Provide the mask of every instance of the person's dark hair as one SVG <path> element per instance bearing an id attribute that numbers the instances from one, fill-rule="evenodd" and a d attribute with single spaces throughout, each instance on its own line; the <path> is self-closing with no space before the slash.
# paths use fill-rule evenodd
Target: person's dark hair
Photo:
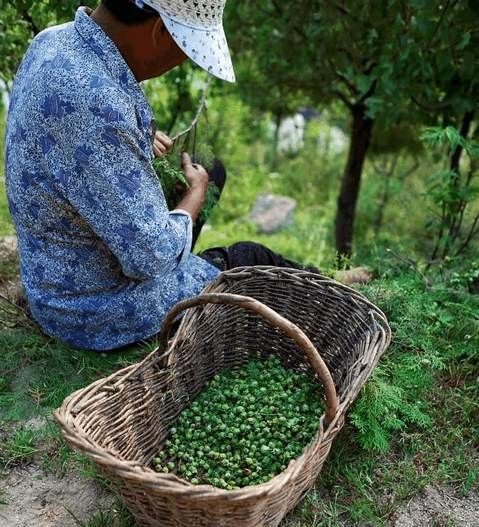
<path id="1" fill-rule="evenodd" d="M 154 18 L 159 16 L 157 12 L 148 7 L 141 9 L 135 5 L 135 3 L 131 0 L 102 0 L 102 4 L 120 21 L 129 25 L 140 24 Z"/>

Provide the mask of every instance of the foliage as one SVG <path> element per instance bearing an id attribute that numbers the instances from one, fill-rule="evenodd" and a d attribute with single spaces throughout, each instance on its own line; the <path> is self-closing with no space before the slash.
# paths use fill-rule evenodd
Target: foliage
<path id="1" fill-rule="evenodd" d="M 452 287 L 466 287 L 473 293 L 472 289 L 473 289 L 475 284 L 479 283 L 479 261 L 472 261 L 471 265 L 464 270 L 460 271 L 453 271 L 449 279 L 449 282 Z"/>
<path id="2" fill-rule="evenodd" d="M 252 238 L 294 259 L 319 266 L 326 274 L 334 264 L 334 241 L 331 233 L 345 152 L 324 151 L 319 144 L 334 126 L 347 131 L 351 113 L 343 96 L 354 103 L 363 98 L 374 84 L 374 92 L 364 100 L 368 116 L 375 119 L 369 154 L 364 165 L 351 263 L 371 266 L 377 279 L 360 290 L 385 311 L 393 331 L 393 343 L 356 401 L 324 467 L 317 486 L 290 519 L 293 525 L 340 526 L 346 521 L 367 525 L 384 525 L 400 505 L 429 485 L 446 484 L 465 494 L 478 486 L 477 426 L 479 324 L 478 257 L 476 238 L 458 257 L 453 256 L 465 240 L 477 214 L 478 199 L 472 178 L 468 190 L 464 187 L 476 158 L 477 116 L 473 114 L 469 134 L 463 134 L 462 122 L 478 105 L 477 2 L 401 2 L 367 3 L 308 1 L 288 4 L 266 1 L 258 4 L 229 1 L 227 17 L 240 83 L 230 89 L 215 82 L 198 131 L 198 148 L 206 143 L 225 164 L 229 175 L 220 206 L 214 210 L 199 242 L 198 250 Z M 1 363 L 0 373 L 1 462 L 29 463 L 33 457 L 56 473 L 79 463 L 53 426 L 47 432 L 49 450 L 45 454 L 40 439 L 21 428 L 8 430 L 32 416 L 47 415 L 71 392 L 144 357 L 149 350 L 141 346 L 106 356 L 72 349 L 37 332 L 18 328 L 0 330 Z M 8 84 L 35 29 L 70 18 L 78 2 L 0 2 L 0 72 Z M 188 125 L 196 108 L 200 83 L 194 69 L 187 66 L 144 86 L 162 131 L 180 131 Z M 274 118 L 280 111 L 291 112 L 303 105 L 321 108 L 321 119 L 308 124 L 304 148 L 298 155 L 282 158 L 273 168 Z M 259 234 L 247 218 L 255 197 L 264 191 L 289 195 L 298 201 L 295 225 L 271 236 Z M 440 257 L 447 244 L 439 235 L 441 223 L 455 220 L 458 204 L 467 202 L 463 224 L 447 256 Z M 124 525 L 113 510 L 98 514 L 84 525 Z M 0 200 L 0 230 L 3 235 L 13 233 L 2 185 Z M 18 274 L 15 263 L 4 260 L 0 267 L 0 284 Z M 441 240 L 435 264 L 426 269 L 437 240 Z M 426 149 L 418 142 L 424 123 L 434 127 L 424 134 Z M 463 150 L 457 169 L 450 169 L 458 146 Z M 34 28 L 21 8 L 30 7 Z M 82 461 L 82 473 L 92 478 L 91 467 L 86 471 Z M 374 227 L 381 209 L 380 229 Z M 130 525 L 127 513 L 120 515 Z"/>
<path id="3" fill-rule="evenodd" d="M 2 36 L 0 43 L 0 78 L 6 86 L 10 86 L 16 72 L 27 47 L 33 37 L 46 27 L 71 20 L 73 14 L 79 5 L 88 5 L 93 8 L 96 4 L 95 0 L 84 2 L 73 0 L 68 0 L 61 2 L 50 0 L 37 1 L 33 0 L 20 0 L 13 2 L 6 0 L 0 0 L 0 32 Z"/>
<path id="4" fill-rule="evenodd" d="M 108 356 L 72 349 L 44 336 L 40 331 L 36 332 L 31 330 L 2 328 L 0 335 L 0 346 L 3 351 L 0 375 L 3 379 L 0 391 L 0 422 L 5 423 L 27 419 L 35 415 L 49 415 L 54 408 L 58 407 L 67 395 L 101 376 L 105 375 L 133 362 L 146 354 L 147 350 L 140 347 L 127 352 Z"/>
<path id="5" fill-rule="evenodd" d="M 467 293 L 467 283 L 456 284 L 454 271 L 443 280 L 439 274 L 426 283 L 417 271 L 379 248 L 363 261 L 376 270 L 378 279 L 360 290 L 385 311 L 392 327 L 394 338 L 392 345 L 349 413 L 346 426 L 334 443 L 317 485 L 291 519 L 294 525 L 312 525 L 319 514 L 331 522 L 323 524 L 338 527 L 344 519 L 380 526 L 398 507 L 403 500 L 407 501 L 427 485 L 444 483 L 466 493 L 477 487 L 478 477 L 477 439 L 479 432 L 476 416 L 479 385 L 476 381 L 478 364 L 479 297 Z M 42 335 L 16 329 L 0 332 L 0 343 L 4 353 L 0 373 L 4 380 L 0 389 L 2 429 L 11 421 L 17 422 L 33 415 L 48 415 L 72 391 L 129 364 L 136 362 L 149 352 L 141 346 L 118 354 L 104 355 L 72 350 Z M 48 453 L 43 453 L 37 434 L 29 446 L 41 462 L 49 462 L 49 470 L 65 470 L 65 466 L 78 467 L 78 461 L 65 447 L 57 432 L 48 431 Z M 92 518 L 92 525 L 116 525 L 116 513 L 107 511 Z M 427 417 L 428 422 L 416 419 L 416 411 Z M 16 462 L 29 462 L 29 454 Z M 5 445 L 0 440 L 0 449 L 6 453 Z"/>
<path id="6" fill-rule="evenodd" d="M 359 8 L 347 2 L 342 4 L 321 0 L 303 0 L 290 5 L 269 0 L 260 4 L 230 2 L 227 6 L 227 31 L 235 52 L 239 83 L 235 88 L 251 110 L 246 122 L 255 140 L 263 133 L 262 124 L 265 112 L 271 112 L 276 120 L 302 106 L 326 107 L 340 102 L 359 122 L 373 120 L 372 132 L 367 125 L 359 135 L 372 134 L 371 143 L 375 153 L 403 148 L 417 152 L 420 123 L 435 124 L 439 122 L 458 128 L 463 115 L 478 105 L 478 36 L 472 25 L 478 10 L 474 2 L 431 2 L 424 0 L 404 3 L 398 0 L 389 0 L 385 3 L 367 2 Z M 0 45 L 1 68 L 5 81 L 9 86 L 28 41 L 43 27 L 70 19 L 80 2 L 61 2 L 23 0 L 14 4 L 3 1 L 0 5 L 3 39 Z M 162 129 L 169 132 L 180 127 L 182 120 L 194 110 L 195 69 L 187 66 L 173 72 L 161 80 L 148 83 L 146 88 L 153 105 L 158 109 Z M 336 218 L 336 246 L 342 252 L 350 253 L 363 162 L 369 148 L 367 139 L 361 145 L 352 125 L 349 161 L 346 165 Z M 272 167 L 277 161 L 274 153 L 267 158 Z M 215 128 L 213 146 L 221 142 Z M 223 86 L 225 94 L 234 89 Z M 213 94 L 220 88 L 216 82 Z"/>
<path id="7" fill-rule="evenodd" d="M 188 183 L 183 172 L 171 165 L 166 156 L 154 160 L 153 165 L 156 173 L 162 185 L 166 201 L 170 210 L 174 209 L 178 202 L 178 191 L 177 186 L 185 188 L 188 188 Z"/>
<path id="8" fill-rule="evenodd" d="M 11 438 L 4 444 L 0 446 L 0 463 L 5 467 L 31 459 L 37 450 L 35 444 L 36 433 L 32 430 L 22 427 L 15 432 Z"/>
<path id="9" fill-rule="evenodd" d="M 191 114 L 196 110 L 197 104 L 196 96 L 197 72 L 188 61 L 180 67 L 174 69 L 158 79 L 151 79 L 143 84 L 144 90 L 150 104 L 154 109 L 155 116 L 160 129 L 168 135 L 172 136 L 176 130 L 181 131 L 188 126 L 189 122 L 187 120 Z"/>
<path id="10" fill-rule="evenodd" d="M 439 281 L 431 288 L 425 286 L 421 276 L 396 271 L 396 274 L 364 287 L 364 292 L 381 306 L 390 321 L 394 337 L 390 350 L 376 369 L 373 377 L 366 386 L 352 413 L 352 421 L 357 428 L 360 442 L 365 448 L 383 451 L 389 450 L 393 436 L 402 430 L 428 427 L 432 425 L 430 414 L 431 408 L 426 395 L 434 390 L 436 381 L 448 367 L 461 361 L 472 366 L 477 359 L 477 351 L 479 344 L 479 299 L 467 293 L 466 289 L 450 289 L 448 282 Z"/>
<path id="11" fill-rule="evenodd" d="M 232 3 L 229 12 L 229 28 L 238 58 L 239 89 L 251 106 L 275 112 L 279 101 L 283 98 L 285 109 L 294 107 L 288 103 L 300 94 L 302 103 L 323 107 L 339 100 L 352 113 L 350 150 L 344 171 L 336 218 L 336 248 L 341 254 L 350 255 L 357 201 L 364 159 L 368 151 L 371 137 L 377 127 L 375 147 L 389 150 L 400 145 L 417 149 L 417 142 L 403 137 L 398 143 L 396 130 L 401 128 L 403 121 L 412 132 L 421 123 L 435 124 L 441 118 L 458 127 L 463 113 L 476 107 L 479 99 L 477 35 L 473 25 L 478 11 L 474 2 L 432 2 L 425 0 L 406 2 L 395 0 L 380 3 L 372 1 L 364 2 L 359 6 L 351 2 L 338 3 L 321 0 L 309 0 L 286 4 L 271 0 L 260 3 Z M 241 30 L 237 32 L 238 20 L 242 21 Z"/>
<path id="12" fill-rule="evenodd" d="M 176 472 L 195 484 L 205 483 L 230 490 L 266 482 L 285 469 L 290 461 L 299 457 L 316 432 L 323 407 L 318 386 L 303 373 L 296 373 L 283 367 L 277 357 L 271 356 L 264 360 L 253 360 L 240 369 L 226 370 L 216 375 L 190 407 L 182 412 L 166 443 L 166 448 L 160 452 L 154 462 L 156 469 L 162 472 Z"/>
<path id="13" fill-rule="evenodd" d="M 136 527 L 136 523 L 123 504 L 118 501 L 109 510 L 101 510 L 96 513 L 87 521 L 82 521 L 69 511 L 75 523 L 76 527 Z"/>
<path id="14" fill-rule="evenodd" d="M 436 210 L 428 226 L 435 233 L 436 243 L 431 259 L 434 260 L 438 255 L 442 259 L 451 256 L 459 256 L 471 243 L 479 233 L 479 211 L 473 209 L 473 204 L 479 196 L 479 187 L 476 183 L 478 177 L 479 143 L 462 136 L 456 128 L 450 126 L 445 128 L 427 128 L 423 134 L 423 140 L 432 148 L 437 149 L 444 146 L 451 152 L 459 151 L 459 155 L 464 151 L 468 157 L 467 166 L 460 166 L 458 161 L 456 165 L 450 169 L 443 170 L 431 176 L 428 191 L 428 196 Z M 473 213 L 471 219 L 467 223 L 468 215 L 472 208 Z"/>
<path id="15" fill-rule="evenodd" d="M 338 3 L 321 0 L 306 0 L 292 4 L 285 4 L 270 0 L 260 4 L 248 3 L 231 3 L 227 10 L 230 39 L 237 54 L 240 81 L 239 89 L 251 97 L 251 103 L 258 101 L 258 107 L 269 108 L 268 103 L 277 104 L 276 97 L 268 97 L 272 85 L 288 101 L 292 92 L 299 94 L 307 95 L 312 103 L 323 105 L 333 100 L 339 100 L 349 107 L 365 103 L 369 117 L 384 123 L 395 124 L 407 114 L 408 120 L 414 122 L 414 116 L 407 108 L 412 102 L 415 115 L 419 107 L 433 106 L 439 94 L 443 95 L 441 109 L 447 106 L 451 115 L 460 115 L 477 100 L 477 35 L 474 24 L 478 9 L 474 2 L 449 2 L 445 4 L 423 0 L 405 2 L 390 0 L 380 3 L 372 1 L 364 2 L 359 6 L 349 2 Z"/>
<path id="16" fill-rule="evenodd" d="M 167 157 L 162 157 L 154 160 L 153 165 L 156 173 L 161 182 L 166 201 L 169 209 L 172 210 L 176 208 L 185 190 L 189 188 L 189 184 L 184 174 L 181 170 L 174 167 L 169 161 Z M 206 195 L 204 204 L 200 216 L 201 221 L 206 221 L 210 215 L 214 206 L 218 202 L 219 190 L 213 182 L 210 182 Z"/>

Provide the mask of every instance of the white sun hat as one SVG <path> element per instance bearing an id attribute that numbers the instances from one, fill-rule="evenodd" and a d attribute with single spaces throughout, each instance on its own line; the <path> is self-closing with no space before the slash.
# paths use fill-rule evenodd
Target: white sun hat
<path id="1" fill-rule="evenodd" d="M 229 50 L 223 26 L 223 16 L 226 0 L 133 0 L 138 7 L 148 6 L 158 12 L 171 36 L 188 57 L 211 74 L 223 80 L 235 83 L 235 75 Z"/>

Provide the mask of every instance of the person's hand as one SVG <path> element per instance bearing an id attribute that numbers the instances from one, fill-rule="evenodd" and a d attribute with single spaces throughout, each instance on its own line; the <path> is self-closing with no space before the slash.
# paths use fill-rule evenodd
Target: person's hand
<path id="1" fill-rule="evenodd" d="M 167 135 L 160 131 L 157 131 L 154 138 L 153 149 L 155 157 L 161 157 L 165 155 L 171 151 L 173 147 L 173 142 Z"/>
<path id="2" fill-rule="evenodd" d="M 203 190 L 205 194 L 209 184 L 209 177 L 208 173 L 205 168 L 200 165 L 193 163 L 189 154 L 185 152 L 182 155 L 182 167 L 186 178 L 190 186 L 191 190 L 199 188 Z"/>
<path id="3" fill-rule="evenodd" d="M 187 182 L 188 180 L 189 188 L 185 193 L 183 197 L 177 206 L 177 208 L 188 212 L 191 216 L 193 221 L 196 221 L 200 214 L 204 204 L 209 183 L 209 176 L 207 171 L 200 165 L 193 163 L 188 153 L 182 153 L 182 166 Z"/>

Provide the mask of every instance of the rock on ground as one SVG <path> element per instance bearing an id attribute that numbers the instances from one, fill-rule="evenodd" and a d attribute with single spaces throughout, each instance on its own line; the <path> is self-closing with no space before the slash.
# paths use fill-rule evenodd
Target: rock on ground
<path id="1" fill-rule="evenodd" d="M 4 237 L 0 237 L 0 259 L 6 259 L 16 255 L 18 248 L 17 236 L 6 236 Z"/>
<path id="2" fill-rule="evenodd" d="M 25 301 L 23 288 L 20 279 L 18 268 L 18 244 L 16 236 L 0 237 L 0 263 L 2 267 L 0 275 L 0 303 L 7 304 L 8 311 L 15 306 L 25 309 Z M 13 325 L 16 320 L 9 320 Z"/>
<path id="3" fill-rule="evenodd" d="M 335 273 L 335 279 L 340 282 L 346 285 L 357 284 L 355 283 L 365 284 L 369 283 L 373 279 L 373 275 L 371 271 L 365 267 L 358 267 L 347 270 L 340 270 Z"/>
<path id="4" fill-rule="evenodd" d="M 415 497 L 405 506 L 399 510 L 397 517 L 393 525 L 397 527 L 479 527 L 479 495 L 475 493 L 471 493 L 467 496 L 459 496 L 453 490 L 441 487 L 439 488 L 428 486 L 421 495 Z"/>
<path id="5" fill-rule="evenodd" d="M 289 197 L 271 194 L 261 194 L 257 199 L 252 209 L 250 216 L 251 221 L 257 225 L 260 231 L 267 234 L 271 234 L 292 223 L 294 218 L 294 213 L 297 204 L 295 200 Z"/>
<path id="6" fill-rule="evenodd" d="M 67 474 L 62 478 L 49 474 L 45 474 L 39 467 L 31 466 L 24 468 L 18 468 L 13 470 L 2 483 L 3 491 L 2 499 L 7 505 L 0 505 L 0 527 L 77 527 L 78 525 L 71 513 L 81 522 L 85 522 L 100 509 L 109 509 L 113 502 L 113 497 L 104 491 L 95 481 L 87 480 L 71 474 Z"/>

